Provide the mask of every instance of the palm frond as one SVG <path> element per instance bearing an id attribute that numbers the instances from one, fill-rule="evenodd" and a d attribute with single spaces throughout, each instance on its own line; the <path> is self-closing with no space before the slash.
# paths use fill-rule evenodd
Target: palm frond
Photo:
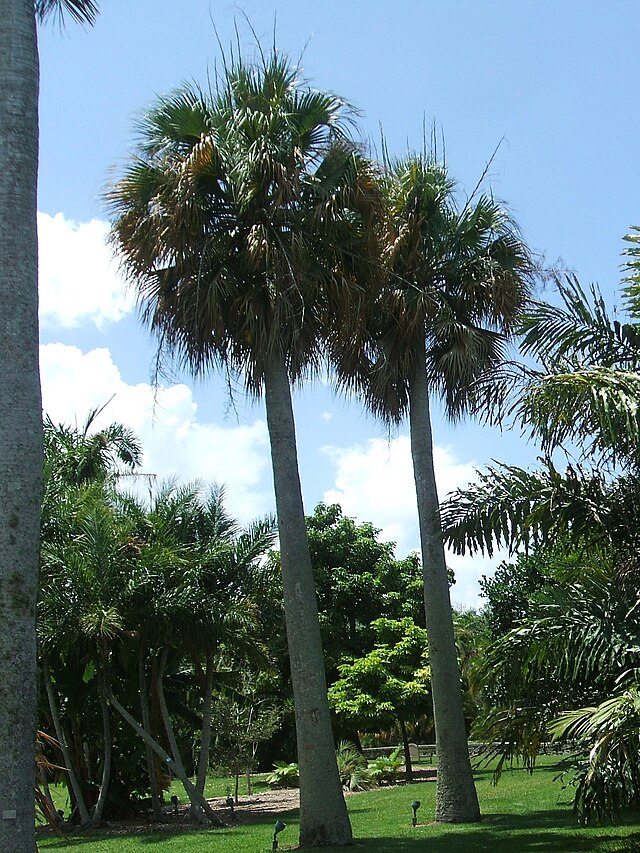
<path id="1" fill-rule="evenodd" d="M 441 506 L 441 515 L 444 537 L 457 553 L 480 551 L 492 556 L 495 547 L 504 546 L 512 552 L 523 546 L 528 547 L 564 534 L 597 542 L 609 542 L 611 535 L 609 528 L 615 505 L 610 487 L 597 473 L 590 476 L 569 467 L 564 476 L 550 466 L 546 471 L 529 472 L 516 466 L 499 465 L 478 474 L 478 481 L 465 489 L 453 492 Z"/>
<path id="2" fill-rule="evenodd" d="M 91 25 L 95 22 L 98 14 L 98 3 L 93 0 L 35 0 L 35 8 L 36 14 L 40 21 L 44 21 L 51 15 L 57 16 L 62 22 L 66 13 L 75 21 L 79 23 L 87 23 Z"/>

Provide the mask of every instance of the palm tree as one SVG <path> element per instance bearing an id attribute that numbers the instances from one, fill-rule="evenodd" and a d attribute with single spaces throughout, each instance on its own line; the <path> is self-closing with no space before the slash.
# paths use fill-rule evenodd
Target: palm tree
<path id="1" fill-rule="evenodd" d="M 169 481 L 153 494 L 149 509 L 128 498 L 126 502 L 127 515 L 136 520 L 135 536 L 142 553 L 151 552 L 145 560 L 154 574 L 152 595 L 144 585 L 129 607 L 127 627 L 139 640 L 139 684 L 143 729 L 152 736 L 147 696 L 147 669 L 151 669 L 154 692 L 159 699 L 163 725 L 172 753 L 174 767 L 184 769 L 165 698 L 164 677 L 168 662 L 183 664 L 189 662 L 201 690 L 202 726 L 196 790 L 202 799 L 209 756 L 213 683 L 224 649 L 233 649 L 235 660 L 244 655 L 255 656 L 257 651 L 253 587 L 269 572 L 262 562 L 274 539 L 275 532 L 273 519 L 258 520 L 241 532 L 224 508 L 223 489 L 213 488 L 205 494 L 197 484 L 177 486 Z M 199 817 L 199 807 L 192 799 L 194 814 Z"/>
<path id="2" fill-rule="evenodd" d="M 535 304 L 524 321 L 523 351 L 539 359 L 540 369 L 520 370 L 496 396 L 516 399 L 505 407 L 542 445 L 545 466 L 533 472 L 506 465 L 492 466 L 471 486 L 452 495 L 442 509 L 444 533 L 457 551 L 491 551 L 497 543 L 513 551 L 523 546 L 538 553 L 567 542 L 577 569 L 567 560 L 550 602 L 543 598 L 520 624 L 490 648 L 481 673 L 506 685 L 501 704 L 488 720 L 491 741 L 501 737 L 503 756 L 520 755 L 532 763 L 542 731 L 577 739 L 579 751 L 590 757 L 573 765 L 577 784 L 574 805 L 581 820 L 611 818 L 620 806 L 636 801 L 640 793 L 640 770 L 637 759 L 638 723 L 637 649 L 638 645 L 637 590 L 640 517 L 638 512 L 640 419 L 638 293 L 634 261 L 630 261 L 624 294 L 630 322 L 612 320 L 596 287 L 589 298 L 573 276 L 557 280 L 562 305 Z M 560 471 L 555 460 L 558 451 L 577 458 Z"/>
<path id="3" fill-rule="evenodd" d="M 3 363 L 0 416 L 0 500 L 3 513 L 0 537 L 0 612 L 3 629 L 0 633 L 0 676 L 3 688 L 0 704 L 0 745 L 4 768 L 0 785 L 0 798 L 6 818 L 0 821 L 0 848 L 32 852 L 34 845 L 34 809 L 33 805 L 36 687 L 35 606 L 37 591 L 39 518 L 42 469 L 42 434 L 38 355 L 36 202 L 38 154 L 38 64 L 36 17 L 45 18 L 51 11 L 68 9 L 75 17 L 91 20 L 97 11 L 93 0 L 0 0 L 0 140 L 0 254 L 2 319 L 0 323 L 0 357 Z"/>
<path id="4" fill-rule="evenodd" d="M 356 351 L 337 347 L 336 361 L 339 374 L 346 387 L 363 393 L 370 409 L 394 425 L 408 414 L 422 549 L 426 624 L 429 636 L 435 728 L 438 753 L 437 821 L 470 822 L 479 820 L 479 809 L 469 759 L 433 460 L 430 403 L 432 393 L 442 397 L 450 417 L 461 413 L 469 401 L 470 388 L 479 377 L 490 372 L 503 358 L 506 338 L 512 330 L 528 297 L 532 267 L 528 252 L 504 208 L 487 195 L 469 200 L 460 212 L 456 205 L 455 185 L 444 167 L 427 157 L 412 156 L 393 165 L 386 177 L 388 219 L 385 258 L 388 280 L 377 301 L 374 319 Z"/>
<path id="5" fill-rule="evenodd" d="M 496 544 L 511 549 L 546 544 L 566 536 L 594 547 L 613 548 L 625 563 L 637 550 L 637 534 L 640 524 L 637 509 L 640 431 L 640 372 L 640 327 L 636 322 L 622 323 L 610 319 L 600 293 L 594 288 L 590 300 L 574 277 L 557 280 L 562 305 L 534 304 L 524 320 L 522 351 L 538 359 L 541 367 L 506 371 L 497 398 L 515 401 L 501 406 L 498 417 L 513 416 L 543 447 L 545 466 L 534 471 L 498 464 L 481 473 L 476 483 L 452 494 L 443 507 L 442 516 L 447 538 L 460 554 L 467 550 L 491 553 Z M 565 450 L 572 458 L 577 452 L 579 461 L 560 471 L 554 461 L 554 453 Z M 627 305 L 632 319 L 636 297 L 629 291 Z"/>
<path id="6" fill-rule="evenodd" d="M 375 201 L 375 188 L 368 169 L 345 134 L 353 113 L 341 98 L 309 89 L 298 80 L 298 70 L 274 50 L 254 65 L 239 61 L 226 68 L 212 94 L 189 87 L 158 103 L 141 125 L 142 145 L 132 165 L 108 195 L 115 218 L 113 242 L 138 291 L 144 319 L 159 337 L 161 351 L 171 351 L 183 365 L 198 374 L 220 365 L 233 378 L 240 376 L 249 394 L 264 394 L 270 440 L 280 543 L 287 630 L 294 691 L 301 786 L 300 842 L 306 846 L 349 843 L 351 830 L 337 771 L 326 693 L 324 666 L 297 461 L 291 386 L 321 366 L 323 329 L 328 315 L 350 317 L 358 308 L 345 313 L 345 302 L 363 297 L 357 274 L 371 278 L 371 268 L 360 260 L 373 234 L 367 226 Z"/>

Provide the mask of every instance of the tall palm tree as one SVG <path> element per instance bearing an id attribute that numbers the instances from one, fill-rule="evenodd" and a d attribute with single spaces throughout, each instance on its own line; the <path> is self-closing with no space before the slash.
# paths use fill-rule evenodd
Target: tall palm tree
<path id="1" fill-rule="evenodd" d="M 345 386 L 363 393 L 370 408 L 390 423 L 398 423 L 408 414 L 422 549 L 426 624 L 429 636 L 435 726 L 438 755 L 437 821 L 470 822 L 479 820 L 479 809 L 469 760 L 442 532 L 434 471 L 429 397 L 436 393 L 443 399 L 447 412 L 454 418 L 465 409 L 474 380 L 492 370 L 503 358 L 506 338 L 513 329 L 529 293 L 532 264 L 527 250 L 504 208 L 487 195 L 468 201 L 461 211 L 457 208 L 455 186 L 444 167 L 428 157 L 411 156 L 391 166 L 386 177 L 388 228 L 385 249 L 387 283 L 377 300 L 373 322 L 356 350 L 337 347 L 336 364 Z"/>
<path id="2" fill-rule="evenodd" d="M 0 848 L 32 852 L 34 845 L 34 811 L 33 804 L 36 689 L 35 608 L 37 589 L 39 518 L 42 466 L 42 434 L 38 355 L 36 201 L 38 156 L 38 85 L 39 81 L 36 17 L 66 8 L 79 19 L 92 19 L 96 11 L 94 0 L 0 0 L 0 202 L 0 300 L 3 307 L 0 323 L 0 356 L 3 366 L 0 393 L 0 503 L 2 510 L 0 529 L 0 680 L 4 686 L 0 700 L 0 750 L 3 756 L 4 771 L 0 780 L 0 797 L 4 818 L 0 823 Z"/>
<path id="3" fill-rule="evenodd" d="M 212 93 L 189 87 L 158 103 L 141 125 L 142 144 L 131 166 L 108 194 L 114 216 L 113 243 L 137 288 L 144 318 L 159 338 L 161 351 L 169 351 L 196 375 L 219 365 L 233 378 L 240 376 L 249 394 L 264 395 L 270 440 L 280 543 L 286 620 L 295 702 L 301 796 L 300 840 L 303 845 L 345 844 L 352 836 L 337 771 L 327 700 L 324 665 L 298 469 L 291 386 L 321 366 L 323 330 L 327 316 L 353 317 L 364 292 L 357 275 L 371 279 L 371 267 L 361 261 L 373 234 L 367 226 L 375 201 L 375 185 L 366 166 L 345 133 L 353 114 L 341 98 L 311 90 L 298 80 L 298 70 L 274 50 L 253 65 L 240 61 L 225 69 Z"/>

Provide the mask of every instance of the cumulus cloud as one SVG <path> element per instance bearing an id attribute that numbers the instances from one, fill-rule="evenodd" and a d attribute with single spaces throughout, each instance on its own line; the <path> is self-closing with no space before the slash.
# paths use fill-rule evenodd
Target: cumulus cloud
<path id="1" fill-rule="evenodd" d="M 113 398 L 96 423 L 97 428 L 115 421 L 130 427 L 140 439 L 144 448 L 143 471 L 159 478 L 176 477 L 183 481 L 198 479 L 225 484 L 229 511 L 244 522 L 263 514 L 273 506 L 269 477 L 269 452 L 266 426 L 263 420 L 240 426 L 201 422 L 191 388 L 181 383 L 156 390 L 148 384 L 129 385 L 123 381 L 108 349 L 101 348 L 84 353 L 76 347 L 55 343 L 41 346 L 40 355 L 44 411 L 56 422 L 82 425 L 89 411 Z"/>
<path id="2" fill-rule="evenodd" d="M 348 447 L 327 446 L 321 449 L 335 470 L 335 487 L 325 492 L 324 499 L 326 503 L 340 503 L 346 515 L 371 522 L 381 529 L 381 539 L 397 543 L 396 554 L 401 557 L 413 550 L 420 550 L 415 492 L 409 436 L 401 435 L 389 441 L 378 438 L 368 440 L 365 444 Z M 477 580 L 484 574 L 491 574 L 498 560 L 448 554 L 447 561 L 456 574 L 456 583 L 452 590 L 452 599 L 457 604 L 472 607 L 479 605 Z M 475 478 L 475 463 L 471 460 L 462 462 L 451 448 L 434 446 L 434 463 L 439 495 L 441 499 L 454 489 L 465 486 Z"/>
<path id="3" fill-rule="evenodd" d="M 64 217 L 62 213 L 51 216 L 45 213 L 38 213 L 40 319 L 43 326 L 73 327 L 88 320 L 100 328 L 107 322 L 117 322 L 133 310 L 135 302 L 133 293 L 128 289 L 106 244 L 108 223 L 95 219 L 85 223 L 77 223 Z"/>

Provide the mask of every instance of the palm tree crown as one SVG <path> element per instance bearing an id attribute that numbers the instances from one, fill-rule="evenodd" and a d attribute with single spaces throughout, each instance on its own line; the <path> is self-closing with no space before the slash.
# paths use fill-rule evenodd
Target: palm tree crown
<path id="1" fill-rule="evenodd" d="M 321 360 L 321 324 L 339 309 L 347 282 L 357 296 L 358 251 L 370 232 L 364 227 L 372 213 L 373 183 L 364 162 L 345 135 L 354 111 L 339 97 L 301 88 L 296 69 L 275 52 L 258 67 L 239 64 L 226 72 L 214 94 L 187 87 L 157 104 L 140 127 L 142 145 L 138 156 L 108 197 L 115 216 L 113 239 L 127 269 L 136 279 L 143 316 L 165 346 L 196 372 L 218 363 L 243 377 L 248 390 L 260 394 L 266 362 L 275 354 L 285 353 L 290 377 L 295 381 L 306 368 L 316 368 Z"/>
<path id="2" fill-rule="evenodd" d="M 380 417 L 398 423 L 409 411 L 410 380 L 425 351 L 429 388 L 444 397 L 447 413 L 457 417 L 469 401 L 469 392 L 475 380 L 503 360 L 506 336 L 513 333 L 529 296 L 534 268 L 529 251 L 519 235 L 517 227 L 505 209 L 489 195 L 470 199 L 458 210 L 456 186 L 444 166 L 430 158 L 416 155 L 393 163 L 385 179 L 388 218 L 384 253 L 387 282 L 379 297 L 377 319 L 367 345 L 371 361 L 364 387 L 369 405 Z"/>

